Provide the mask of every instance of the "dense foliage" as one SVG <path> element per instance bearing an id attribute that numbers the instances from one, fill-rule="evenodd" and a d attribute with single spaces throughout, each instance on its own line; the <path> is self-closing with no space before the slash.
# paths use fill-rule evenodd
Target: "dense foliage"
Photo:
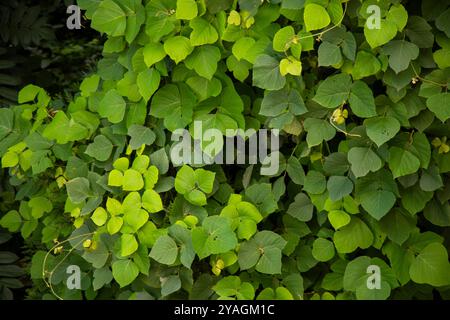
<path id="1" fill-rule="evenodd" d="M 33 297 L 74 299 L 176 299 L 377 299 L 448 298 L 450 294 L 450 265 L 447 253 L 450 242 L 450 148 L 446 140 L 450 133 L 450 97 L 447 91 L 450 75 L 450 1 L 345 0 L 78 0 L 93 28 L 108 36 L 96 72 L 83 79 L 79 92 L 67 106 L 56 102 L 42 89 L 32 84 L 20 91 L 17 106 L 0 110 L 0 152 L 2 167 L 9 170 L 9 185 L 2 193 L 2 226 L 41 247 L 33 256 L 30 273 L 35 285 Z M 280 167 L 276 175 L 263 176 L 258 165 L 173 166 L 169 159 L 172 132 L 179 128 L 193 129 L 194 121 L 201 121 L 204 128 L 231 129 L 280 129 Z M 66 286 L 67 266 L 78 265 L 82 270 L 81 290 L 71 290 Z M 368 288 L 368 266 L 378 266 L 381 271 L 381 289 Z M 371 28 L 367 20 L 372 19 L 371 4 L 381 9 L 380 28 Z"/>

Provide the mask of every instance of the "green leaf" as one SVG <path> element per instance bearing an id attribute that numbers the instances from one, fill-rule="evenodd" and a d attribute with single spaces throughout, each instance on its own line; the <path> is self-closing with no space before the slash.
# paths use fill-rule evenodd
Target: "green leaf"
<path id="1" fill-rule="evenodd" d="M 373 190 L 375 191 L 364 192 L 360 197 L 361 206 L 373 217 L 377 220 L 379 220 L 387 214 L 391 210 L 394 205 L 396 201 L 396 197 L 392 192 L 384 190 Z"/>
<path id="2" fill-rule="evenodd" d="M 319 119 L 312 118 L 308 118 L 304 121 L 303 125 L 308 134 L 306 140 L 309 147 L 312 147 L 320 144 L 324 141 L 328 141 L 334 138 L 336 134 L 335 130 L 327 121 Z"/>
<path id="3" fill-rule="evenodd" d="M 424 191 L 420 188 L 420 185 L 416 185 L 411 188 L 405 189 L 405 192 L 402 192 L 401 201 L 403 206 L 409 213 L 414 214 L 418 213 L 424 209 L 427 202 L 430 201 L 433 196 L 433 193 Z"/>
<path id="4" fill-rule="evenodd" d="M 418 158 L 413 155 L 410 151 L 396 147 L 392 147 L 389 151 L 389 166 L 395 178 L 408 175 L 417 172 L 420 167 L 420 162 Z"/>
<path id="5" fill-rule="evenodd" d="M 112 235 L 118 232 L 122 228 L 123 224 L 123 219 L 124 218 L 112 216 L 114 217 L 111 217 L 107 224 L 107 227 L 108 233 Z"/>
<path id="6" fill-rule="evenodd" d="M 152 190 L 146 190 L 142 197 L 142 204 L 144 208 L 145 209 L 149 212 L 151 213 L 155 213 L 163 210 L 163 206 L 162 202 L 161 197 L 156 191 Z"/>
<path id="7" fill-rule="evenodd" d="M 135 208 L 136 209 L 131 209 L 125 210 L 125 213 L 123 219 L 126 225 L 126 227 L 131 227 L 133 232 L 136 232 L 147 223 L 149 218 L 149 214 L 144 210 L 143 209 Z"/>
<path id="8" fill-rule="evenodd" d="M 386 19 L 387 21 L 395 23 L 397 27 L 398 31 L 402 31 L 406 25 L 408 20 L 408 13 L 403 6 L 403 5 L 399 4 L 397 5 L 393 5 L 389 10 Z"/>
<path id="9" fill-rule="evenodd" d="M 195 177 L 197 184 L 198 188 L 205 193 L 211 193 L 213 189 L 213 186 L 215 177 L 215 173 L 213 172 L 207 171 L 203 169 L 199 169 L 195 170 Z"/>
<path id="10" fill-rule="evenodd" d="M 81 95 L 84 97 L 88 97 L 97 90 L 99 84 L 100 78 L 98 75 L 94 74 L 84 79 L 80 85 Z"/>
<path id="11" fill-rule="evenodd" d="M 7 135 L 13 130 L 14 122 L 14 114 L 12 110 L 8 108 L 4 108 L 0 109 L 0 139 L 2 139 Z"/>
<path id="12" fill-rule="evenodd" d="M 206 197 L 204 193 L 209 193 L 212 191 L 215 174 L 211 172 L 201 169 L 199 169 L 194 172 L 194 170 L 188 166 L 184 165 L 177 174 L 175 181 L 175 188 L 179 194 L 183 194 L 186 200 L 195 205 L 202 206 L 206 204 Z"/>
<path id="13" fill-rule="evenodd" d="M 176 242 L 169 236 L 165 235 L 158 238 L 155 243 L 150 253 L 150 257 L 158 262 L 166 265 L 170 265 L 174 264 L 178 256 L 178 248 Z"/>
<path id="14" fill-rule="evenodd" d="M 177 291 L 181 288 L 181 281 L 180 276 L 176 275 L 171 275 L 163 280 L 161 286 L 161 294 L 163 297 L 171 294 Z"/>
<path id="15" fill-rule="evenodd" d="M 381 67 L 381 62 L 377 59 L 375 55 L 366 51 L 359 51 L 356 56 L 355 64 L 354 64 L 352 72 L 353 77 L 355 80 L 374 75 L 380 71 Z"/>
<path id="16" fill-rule="evenodd" d="M 151 68 L 146 70 L 139 73 L 137 77 L 137 83 L 139 92 L 145 101 L 149 101 L 152 96 L 156 91 L 159 87 L 161 78 L 160 77 L 160 73 L 155 69 Z"/>
<path id="17" fill-rule="evenodd" d="M 142 98 L 140 92 L 139 93 L 139 88 L 136 82 L 137 78 L 136 73 L 135 73 L 131 71 L 130 72 L 126 72 L 123 78 L 117 82 L 117 89 L 119 94 L 125 97 L 134 102 L 138 102 Z M 143 62 L 139 68 L 138 66 L 138 70 L 145 69 L 145 66 Z"/>
<path id="18" fill-rule="evenodd" d="M 431 33 L 432 28 L 431 27 L 424 18 L 417 16 L 410 16 L 408 19 L 408 23 L 405 32 L 409 39 L 414 43 L 421 48 L 429 48 L 433 46 L 434 40 L 434 36 L 432 32 Z"/>
<path id="19" fill-rule="evenodd" d="M 126 191 L 137 191 L 141 190 L 144 186 L 144 181 L 141 174 L 137 171 L 133 169 L 129 169 L 125 171 L 123 181 L 123 190 Z"/>
<path id="20" fill-rule="evenodd" d="M 364 33 L 365 37 L 371 48 L 375 48 L 383 45 L 387 43 L 395 37 L 397 33 L 397 27 L 395 23 L 389 21 L 381 20 L 380 26 L 379 30 L 378 28 L 369 29 L 367 24 L 365 24 L 364 29 Z"/>
<path id="21" fill-rule="evenodd" d="M 298 193 L 294 199 L 294 202 L 290 204 L 288 208 L 287 213 L 300 221 L 305 222 L 309 221 L 312 219 L 314 207 L 309 198 L 303 193 Z"/>
<path id="22" fill-rule="evenodd" d="M 105 209 L 101 207 L 98 207 L 94 212 L 91 217 L 91 220 L 98 226 L 102 226 L 106 223 L 108 216 L 108 215 Z"/>
<path id="23" fill-rule="evenodd" d="M 404 213 L 400 210 L 394 209 L 380 221 L 381 230 L 387 234 L 388 238 L 399 245 L 401 245 L 408 239 L 410 235 L 413 231 L 416 225 L 416 221 L 408 213 Z"/>
<path id="24" fill-rule="evenodd" d="M 364 123 L 368 137 L 380 147 L 382 145 L 386 142 L 392 139 L 400 130 L 400 125 L 399 121 L 395 118 L 388 116 L 380 116 L 382 117 L 377 117 L 365 120 Z"/>
<path id="25" fill-rule="evenodd" d="M 178 193 L 183 194 L 187 193 L 191 191 L 196 188 L 195 181 L 196 183 L 196 178 L 194 170 L 190 167 L 186 165 L 184 165 L 178 172 L 175 179 L 175 188 Z"/>
<path id="26" fill-rule="evenodd" d="M 402 71 L 406 70 L 409 66 L 411 61 L 416 59 L 419 55 L 419 48 L 415 44 L 402 40 L 397 40 L 387 43 L 383 48 L 383 52 L 389 56 L 389 65 L 397 74 Z"/>
<path id="27" fill-rule="evenodd" d="M 195 0 L 177 0 L 176 7 L 176 18 L 178 19 L 191 20 L 197 16 L 198 14 L 198 9 Z"/>
<path id="28" fill-rule="evenodd" d="M 342 56 L 340 47 L 332 43 L 325 41 L 319 46 L 318 53 L 318 60 L 319 66 L 330 66 L 338 64 L 342 61 Z"/>
<path id="29" fill-rule="evenodd" d="M 135 263 L 128 259 L 126 260 L 118 260 L 112 264 L 112 273 L 114 278 L 120 286 L 122 288 L 132 283 L 137 277 L 139 273 L 139 269 Z"/>
<path id="30" fill-rule="evenodd" d="M 45 213 L 49 213 L 53 210 L 53 206 L 51 201 L 48 199 L 44 197 L 36 197 L 29 200 L 28 206 L 32 209 L 31 211 L 31 215 L 36 219 L 37 219 L 41 218 L 44 214 Z"/>
<path id="31" fill-rule="evenodd" d="M 390 279 L 393 277 L 392 272 L 388 266 L 381 260 L 377 258 L 370 258 L 366 256 L 360 256 L 346 265 L 343 281 L 345 291 L 346 290 L 355 292 L 357 299 L 368 300 L 384 300 L 389 297 L 391 290 L 391 282 L 395 283 L 395 279 Z M 367 269 L 372 265 L 378 266 L 380 268 L 381 276 L 380 288 L 369 289 L 368 285 L 368 281 L 371 274 Z"/>
<path id="32" fill-rule="evenodd" d="M 96 136 L 93 143 L 89 144 L 85 152 L 88 155 L 94 158 L 99 161 L 105 161 L 109 159 L 111 155 L 113 149 L 113 145 L 109 139 L 102 135 L 97 135 L 99 136 Z"/>
<path id="33" fill-rule="evenodd" d="M 341 105 L 348 99 L 352 85 L 351 77 L 347 74 L 339 74 L 332 76 L 328 77 L 322 82 L 320 84 L 313 100 L 323 106 L 327 108 L 335 108 Z"/>
<path id="34" fill-rule="evenodd" d="M 197 76 L 189 77 L 186 82 L 188 85 L 195 93 L 200 102 L 205 100 L 211 97 L 217 97 L 221 93 L 222 89 L 222 85 L 220 81 L 216 78 L 214 78 L 210 81 L 203 77 Z"/>
<path id="35" fill-rule="evenodd" d="M 327 184 L 327 188 L 329 192 L 329 196 L 332 201 L 336 201 L 340 200 L 345 196 L 349 195 L 352 192 L 353 188 L 353 184 L 351 180 L 347 177 L 343 176 L 331 176 L 328 181 Z"/>
<path id="36" fill-rule="evenodd" d="M 331 260 L 334 257 L 335 253 L 333 242 L 323 238 L 319 238 L 314 241 L 312 249 L 312 254 L 315 259 L 319 261 L 324 262 Z"/>
<path id="37" fill-rule="evenodd" d="M 187 58 L 185 62 L 186 66 L 190 69 L 194 69 L 199 75 L 209 80 L 211 80 L 216 72 L 217 68 L 217 65 L 221 58 L 221 54 L 219 49 L 216 46 L 206 45 L 195 49 L 195 51 Z"/>
<path id="38" fill-rule="evenodd" d="M 34 101 L 36 97 L 42 90 L 43 89 L 39 87 L 32 84 L 29 84 L 20 90 L 18 94 L 18 103 L 21 104 L 28 102 Z"/>
<path id="39" fill-rule="evenodd" d="M 112 123 L 118 123 L 122 121 L 125 115 L 126 107 L 126 103 L 123 98 L 118 92 L 117 90 L 113 89 L 107 92 L 104 97 L 100 102 L 98 110 L 99 114 L 103 117 L 107 118 Z"/>
<path id="40" fill-rule="evenodd" d="M 169 233 L 177 242 L 181 243 L 180 250 L 180 261 L 186 268 L 190 268 L 195 258 L 195 253 L 193 248 L 191 235 L 191 231 L 179 225 L 175 224 L 169 228 Z"/>
<path id="41" fill-rule="evenodd" d="M 139 149 L 142 145 L 152 145 L 156 138 L 155 134 L 152 130 L 147 127 L 138 125 L 132 125 L 128 130 L 128 135 L 131 137 L 129 146 L 133 150 Z"/>
<path id="42" fill-rule="evenodd" d="M 242 243 L 238 255 L 239 264 L 241 269 L 245 270 L 255 266 L 255 269 L 259 272 L 267 274 L 277 274 L 281 273 L 281 261 L 282 251 L 287 243 L 282 237 L 271 231 L 263 231 L 257 233 L 252 240 Z"/>
<path id="43" fill-rule="evenodd" d="M 303 99 L 297 90 L 290 90 L 286 88 L 276 91 L 269 91 L 265 96 L 262 102 L 260 112 L 261 115 L 274 117 L 282 114 L 286 112 L 289 112 L 295 115 L 300 115 L 305 113 L 308 111 L 304 103 Z"/>
<path id="44" fill-rule="evenodd" d="M 286 170 L 289 176 L 295 184 L 302 185 L 304 184 L 305 174 L 304 170 L 301 164 L 298 159 L 293 156 L 288 159 Z"/>
<path id="45" fill-rule="evenodd" d="M 5 214 L 0 220 L 0 226 L 7 229 L 11 232 L 17 232 L 20 228 L 22 225 L 22 219 L 18 211 L 13 210 Z"/>
<path id="46" fill-rule="evenodd" d="M 177 64 L 185 59 L 189 55 L 192 53 L 193 49 L 189 39 L 185 37 L 181 36 L 176 36 L 167 39 L 164 43 L 164 50 L 170 57 Z"/>
<path id="47" fill-rule="evenodd" d="M 69 120 L 65 113 L 60 111 L 61 112 L 57 112 L 51 123 L 46 126 L 42 135 L 49 140 L 55 140 L 59 144 L 65 144 L 71 141 L 83 140 L 88 137 L 89 133 L 87 129 L 83 126 L 75 122 L 73 119 Z"/>
<path id="48" fill-rule="evenodd" d="M 450 108 L 447 107 L 450 105 L 450 93 L 439 93 L 441 94 L 434 95 L 428 98 L 426 104 L 428 109 L 432 111 L 437 117 L 439 119 L 443 122 L 444 122 L 450 118 Z"/>
<path id="49" fill-rule="evenodd" d="M 253 38 L 247 37 L 242 37 L 233 44 L 232 51 L 233 55 L 237 58 L 238 61 L 244 59 L 249 60 L 249 55 L 256 42 Z"/>
<path id="50" fill-rule="evenodd" d="M 15 152 L 6 152 L 2 157 L 2 168 L 12 168 L 18 165 L 19 163 L 19 155 Z"/>
<path id="51" fill-rule="evenodd" d="M 450 207 L 449 203 L 441 203 L 435 199 L 434 199 L 428 203 L 425 208 L 424 213 L 425 218 L 432 223 L 437 226 L 446 227 L 450 226 Z"/>
<path id="52" fill-rule="evenodd" d="M 442 177 L 441 176 L 438 172 L 436 167 L 431 167 L 427 170 L 422 172 L 422 175 L 420 181 L 420 188 L 424 191 L 431 192 L 436 190 L 442 187 L 443 185 Z"/>
<path id="53" fill-rule="evenodd" d="M 104 266 L 110 255 L 109 251 L 108 250 L 102 241 L 97 241 L 99 242 L 96 242 L 95 248 L 90 248 L 83 253 L 82 257 L 87 261 L 92 264 L 93 269 L 94 268 L 101 268 Z"/>
<path id="54" fill-rule="evenodd" d="M 138 155 L 134 160 L 133 162 L 132 169 L 134 169 L 140 173 L 145 174 L 145 178 L 149 177 L 149 185 L 153 185 L 157 182 L 157 178 L 155 182 L 155 174 L 157 177 L 158 173 L 157 171 L 152 171 L 156 169 L 153 169 L 149 168 L 150 161 L 150 157 L 146 155 Z"/>
<path id="55" fill-rule="evenodd" d="M 450 61 L 449 63 L 448 57 L 450 53 L 450 49 L 446 48 L 442 49 L 440 49 L 434 52 L 433 54 L 433 58 L 436 63 L 440 69 L 445 69 L 449 67 L 450 65 Z"/>
<path id="56" fill-rule="evenodd" d="M 365 82 L 361 81 L 356 81 L 353 85 L 351 89 L 350 97 L 349 98 L 349 102 L 352 112 L 356 115 L 363 118 L 368 118 L 377 115 L 375 104 L 375 102 L 372 91 Z"/>
<path id="57" fill-rule="evenodd" d="M 99 5 L 95 11 L 92 17 L 92 22 L 91 27 L 99 31 L 103 32 L 111 36 L 120 36 L 125 35 L 126 24 L 126 15 L 125 13 L 118 4 L 111 0 L 103 0 Z"/>
<path id="58" fill-rule="evenodd" d="M 212 254 L 217 254 L 224 253 L 235 248 L 237 244 L 237 239 L 235 234 L 231 228 L 229 219 L 224 217 L 216 216 L 211 216 L 204 219 L 201 227 L 195 228 L 192 232 L 192 241 L 194 249 L 198 256 L 202 259 Z"/>
<path id="59" fill-rule="evenodd" d="M 218 39 L 218 34 L 215 28 L 209 23 L 204 19 L 200 18 L 196 18 L 190 21 L 189 25 L 193 30 L 190 35 L 190 41 L 192 46 L 201 46 L 207 44 L 211 44 L 215 43 Z"/>
<path id="60" fill-rule="evenodd" d="M 372 245 L 373 241 L 373 235 L 371 231 L 364 222 L 359 219 L 360 218 L 352 217 L 351 222 L 334 233 L 333 239 L 336 249 L 339 253 L 350 253 L 356 250 L 358 247 L 362 249 L 366 249 Z"/>
<path id="61" fill-rule="evenodd" d="M 205 194 L 199 190 L 197 189 L 196 189 L 189 192 L 184 195 L 185 199 L 192 204 L 196 205 L 197 206 L 203 206 L 207 204 L 207 199 Z"/>
<path id="62" fill-rule="evenodd" d="M 412 280 L 417 283 L 422 284 L 429 284 L 438 287 L 448 285 L 450 284 L 450 264 L 448 261 L 448 255 L 447 250 L 441 243 L 431 243 L 424 248 L 411 264 L 409 272 Z"/>
<path id="63" fill-rule="evenodd" d="M 260 292 L 260 293 L 257 298 L 257 300 L 294 300 L 293 296 L 292 295 L 287 288 L 279 287 L 274 291 L 272 288 L 266 288 Z"/>
<path id="64" fill-rule="evenodd" d="M 278 60 L 277 60 L 270 56 L 265 54 L 262 54 L 256 58 L 253 68 L 253 85 L 263 89 L 270 90 L 279 90 L 283 88 L 286 83 L 286 78 L 281 75 Z"/>
<path id="65" fill-rule="evenodd" d="M 351 165 L 351 169 L 353 173 L 354 173 L 356 177 L 361 177 L 366 176 L 370 172 L 376 172 L 381 168 L 383 164 L 381 160 L 373 150 L 369 148 L 358 147 L 354 147 L 349 150 L 348 155 L 348 160 Z"/>
<path id="66" fill-rule="evenodd" d="M 126 42 L 131 43 L 136 38 L 139 33 L 141 25 L 145 22 L 146 16 L 144 11 L 145 9 L 139 0 L 135 0 L 122 5 L 124 6 L 125 12 L 127 16 L 127 20 L 125 36 Z"/>
<path id="67" fill-rule="evenodd" d="M 328 219 L 335 230 L 337 230 L 349 224 L 350 223 L 351 219 L 350 215 L 345 212 L 346 211 L 338 210 L 333 210 L 328 213 Z"/>
<path id="68" fill-rule="evenodd" d="M 292 39 L 294 38 L 295 34 L 294 28 L 292 26 L 288 26 L 283 28 L 277 31 L 278 32 L 274 35 L 273 44 L 273 48 L 274 50 L 279 52 L 283 52 L 287 51 L 292 43 Z"/>
<path id="69" fill-rule="evenodd" d="M 121 255 L 124 257 L 128 256 L 134 253 L 138 248 L 138 244 L 134 236 L 130 234 L 123 234 L 121 237 Z"/>
<path id="70" fill-rule="evenodd" d="M 108 185 L 110 186 L 121 187 L 123 184 L 123 175 L 121 171 L 117 170 L 112 170 L 109 174 L 108 181 Z"/>
<path id="71" fill-rule="evenodd" d="M 310 3 L 305 6 L 304 15 L 304 20 L 306 28 L 306 31 L 309 31 L 321 29 L 329 25 L 331 21 L 330 17 L 328 13 L 324 7 L 318 4 Z"/>
<path id="72" fill-rule="evenodd" d="M 285 76 L 289 74 L 296 76 L 300 76 L 301 75 L 302 67 L 301 61 L 300 61 L 295 58 L 291 56 L 287 57 L 289 58 L 283 58 L 280 62 L 280 72 L 282 76 Z"/>
<path id="73" fill-rule="evenodd" d="M 166 57 L 166 53 L 164 49 L 164 46 L 160 43 L 149 43 L 144 46 L 143 51 L 144 61 L 148 68 L 152 66 Z"/>
<path id="74" fill-rule="evenodd" d="M 93 274 L 93 289 L 97 291 L 103 287 L 107 284 L 108 284 L 113 280 L 113 276 L 111 271 L 108 267 L 104 267 L 99 269 L 95 269 L 94 273 Z"/>
<path id="75" fill-rule="evenodd" d="M 229 299 L 235 297 L 239 300 L 254 300 L 255 290 L 251 284 L 247 282 L 242 282 L 241 284 L 241 279 L 237 276 L 227 276 L 219 281 L 213 286 L 213 290 L 223 299 Z"/>
<path id="76" fill-rule="evenodd" d="M 326 181 L 325 176 L 321 173 L 320 172 L 313 170 L 309 170 L 305 178 L 304 185 L 303 189 L 307 192 L 311 194 L 322 194 L 326 189 Z"/>
<path id="77" fill-rule="evenodd" d="M 88 179 L 81 177 L 68 181 L 66 184 L 67 193 L 71 201 L 75 204 L 79 204 L 83 202 L 89 197 L 91 193 L 90 188 L 90 184 Z"/>
<path id="78" fill-rule="evenodd" d="M 196 99 L 195 94 L 191 91 L 187 85 L 181 83 L 177 85 L 171 84 L 167 85 L 157 91 L 152 100 L 149 114 L 155 117 L 164 119 L 164 124 L 166 128 L 173 132 L 177 129 L 183 128 L 192 121 L 193 109 L 196 103 Z"/>

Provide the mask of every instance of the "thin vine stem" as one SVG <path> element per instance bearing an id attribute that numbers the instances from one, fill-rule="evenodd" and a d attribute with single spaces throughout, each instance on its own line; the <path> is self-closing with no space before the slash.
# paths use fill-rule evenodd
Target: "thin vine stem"
<path id="1" fill-rule="evenodd" d="M 317 36 L 321 37 L 326 33 L 340 26 L 345 16 L 347 9 L 347 3 L 345 3 L 344 6 L 343 14 L 341 18 L 338 23 L 331 27 L 323 31 L 313 34 L 297 38 L 298 37 L 295 37 L 288 42 L 286 43 L 284 51 L 285 56 L 288 57 L 287 51 L 290 47 L 291 44 L 295 41 L 300 41 L 306 39 L 313 38 Z"/>
<path id="2" fill-rule="evenodd" d="M 59 300 L 65 300 L 62 298 L 54 291 L 53 286 L 51 283 L 53 275 L 57 268 L 68 258 L 75 248 L 79 245 L 85 240 L 84 238 L 78 243 L 70 250 L 68 252 L 60 262 L 50 271 L 46 271 L 46 266 L 48 258 L 52 251 L 63 244 L 70 241 L 83 237 L 91 236 L 92 235 L 96 233 L 94 232 L 90 232 L 92 233 L 88 233 L 72 237 L 65 240 L 56 244 L 48 251 L 47 252 L 44 258 L 42 265 L 42 274 L 43 280 L 46 285 Z M 46 273 L 48 273 L 48 282 L 46 278 L 46 277 Z"/>
<path id="3" fill-rule="evenodd" d="M 340 26 L 343 21 L 344 20 L 347 9 L 347 3 L 344 3 L 344 7 L 343 14 L 341 18 L 338 23 L 328 29 L 325 30 L 318 33 L 305 36 L 301 37 L 297 39 L 298 41 L 306 39 L 313 37 L 319 36 L 320 37 L 324 35 L 326 33 Z"/>
<path id="4" fill-rule="evenodd" d="M 416 70 L 413 63 L 411 63 L 412 68 L 415 75 L 417 79 L 421 80 L 423 82 L 429 83 L 440 87 L 444 87 L 447 88 L 448 84 L 443 84 L 427 79 L 420 76 Z"/>

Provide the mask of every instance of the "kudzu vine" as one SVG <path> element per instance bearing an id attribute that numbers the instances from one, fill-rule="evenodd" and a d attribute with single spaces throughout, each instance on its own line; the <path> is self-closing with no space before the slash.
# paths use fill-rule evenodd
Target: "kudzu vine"
<path id="1" fill-rule="evenodd" d="M 450 148 L 447 140 L 450 135 L 450 40 L 450 1 L 354 0 L 77 0 L 93 28 L 107 38 L 95 73 L 80 80 L 80 90 L 67 105 L 49 96 L 44 89 L 31 84 L 20 90 L 17 105 L 0 110 L 0 161 L 9 178 L 8 188 L 2 191 L 2 227 L 19 234 L 36 249 L 29 272 L 35 286 L 48 285 L 41 292 L 43 298 L 78 299 L 404 299 L 450 297 L 450 265 L 447 252 L 450 244 Z M 170 160 L 171 134 L 178 129 L 192 130 L 198 120 L 205 129 L 218 129 L 224 136 L 227 129 L 280 129 L 279 170 L 271 176 L 263 175 L 260 164 L 232 165 L 173 165 Z M 67 288 L 67 267 L 74 265 L 82 270 L 79 290 Z M 370 270 L 379 270 L 380 285 L 375 289 L 368 285 Z M 379 29 L 368 24 L 367 19 L 379 19 Z M 373 15 L 373 6 L 379 9 L 379 15 Z"/>

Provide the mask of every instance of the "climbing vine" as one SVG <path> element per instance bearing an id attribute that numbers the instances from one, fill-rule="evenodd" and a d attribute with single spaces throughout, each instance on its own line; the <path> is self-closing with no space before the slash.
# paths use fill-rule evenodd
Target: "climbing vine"
<path id="1" fill-rule="evenodd" d="M 94 29 L 106 36 L 102 59 L 98 62 L 96 72 L 81 80 L 80 89 L 68 106 L 57 103 L 41 88 L 31 84 L 20 90 L 17 106 L 0 110 L 0 162 L 9 175 L 9 189 L 1 191 L 7 211 L 0 220 L 0 225 L 42 245 L 32 258 L 30 275 L 36 285 L 44 283 L 43 298 L 78 299 L 360 299 L 450 298 L 450 266 L 448 255 L 450 236 L 450 145 L 450 96 L 447 91 L 450 78 L 450 5 L 449 1 L 346 0 L 77 0 Z M 175 165 L 171 160 L 172 134 L 181 128 L 193 133 L 199 121 L 205 129 L 218 129 L 225 136 L 227 129 L 279 130 L 279 169 L 266 176 L 260 164 L 218 165 Z M 75 265 L 82 271 L 79 290 L 67 287 L 67 267 Z M 375 289 L 367 284 L 374 266 L 380 276 L 380 285 Z"/>

